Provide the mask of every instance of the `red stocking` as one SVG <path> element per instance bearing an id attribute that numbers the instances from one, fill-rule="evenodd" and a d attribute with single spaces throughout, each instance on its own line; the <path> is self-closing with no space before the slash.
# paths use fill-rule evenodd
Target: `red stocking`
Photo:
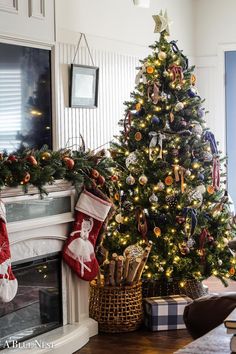
<path id="1" fill-rule="evenodd" d="M 65 261 L 76 273 L 80 278 L 89 281 L 95 278 L 98 272 L 99 266 L 94 251 L 95 245 L 99 231 L 111 207 L 112 204 L 84 190 L 81 194 L 75 208 L 75 219 L 73 231 L 65 243 L 63 250 L 63 257 Z"/>
<path id="2" fill-rule="evenodd" d="M 5 207 L 2 201 L 0 201 L 0 301 L 5 302 L 10 302 L 15 296 L 17 292 L 18 284 L 17 280 L 14 275 L 11 268 L 11 257 L 9 243 L 8 235 L 6 227 L 6 216 Z"/>

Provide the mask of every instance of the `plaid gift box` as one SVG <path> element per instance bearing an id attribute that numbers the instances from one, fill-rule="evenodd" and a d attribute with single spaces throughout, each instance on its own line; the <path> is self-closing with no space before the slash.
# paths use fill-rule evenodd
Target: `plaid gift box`
<path id="1" fill-rule="evenodd" d="M 184 295 L 171 295 L 173 296 L 158 297 L 144 298 L 144 322 L 147 328 L 153 331 L 165 330 L 182 329 L 186 328 L 183 319 L 183 315 L 184 309 L 187 304 L 192 302 L 192 299 Z"/>

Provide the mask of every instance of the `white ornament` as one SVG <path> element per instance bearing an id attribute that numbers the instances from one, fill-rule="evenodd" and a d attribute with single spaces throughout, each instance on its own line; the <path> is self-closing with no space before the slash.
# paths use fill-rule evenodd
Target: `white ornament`
<path id="1" fill-rule="evenodd" d="M 196 190 L 200 192 L 202 194 L 204 194 L 206 192 L 206 188 L 205 185 L 200 185 L 196 187 Z"/>
<path id="2" fill-rule="evenodd" d="M 157 187 L 159 191 L 163 191 L 165 188 L 165 186 L 163 182 L 160 181 L 157 183 Z"/>
<path id="3" fill-rule="evenodd" d="M 128 157 L 126 159 L 125 163 L 127 168 L 129 169 L 130 167 L 130 165 L 135 165 L 137 162 L 137 157 L 136 152 L 131 152 L 133 153 L 130 153 Z"/>
<path id="4" fill-rule="evenodd" d="M 161 60 L 165 60 L 167 56 L 167 55 L 164 51 L 160 51 L 158 54 L 158 58 Z"/>
<path id="5" fill-rule="evenodd" d="M 224 263 L 223 262 L 220 258 L 218 261 L 218 265 L 220 266 Z"/>
<path id="6" fill-rule="evenodd" d="M 197 135 L 202 135 L 203 131 L 203 130 L 200 124 L 198 123 L 193 123 L 192 126 L 192 130 L 191 128 L 192 133 L 196 134 Z"/>
<path id="7" fill-rule="evenodd" d="M 175 111 L 180 111 L 184 108 L 184 104 L 182 102 L 178 102 L 175 106 Z"/>
<path id="8" fill-rule="evenodd" d="M 185 172 L 185 174 L 187 177 L 191 176 L 191 172 L 188 168 Z"/>
<path id="9" fill-rule="evenodd" d="M 123 224 L 124 222 L 124 218 L 121 214 L 117 214 L 115 217 L 116 222 L 120 224 Z"/>

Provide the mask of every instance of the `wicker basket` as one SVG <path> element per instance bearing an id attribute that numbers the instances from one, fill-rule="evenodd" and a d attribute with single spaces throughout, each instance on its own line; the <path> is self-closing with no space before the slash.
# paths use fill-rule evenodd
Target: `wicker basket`
<path id="1" fill-rule="evenodd" d="M 99 327 L 99 331 L 104 332 L 116 333 L 133 331 L 139 328 L 142 322 L 143 317 L 142 298 L 142 283 L 140 282 L 137 284 L 130 286 L 113 287 L 109 286 L 98 286 L 94 281 L 90 283 L 90 300 L 89 307 L 90 317 L 98 321 Z"/>
<path id="2" fill-rule="evenodd" d="M 203 286 L 202 282 L 198 281 L 194 279 L 190 279 L 185 281 L 184 286 L 180 286 L 180 281 L 177 279 L 173 279 L 172 281 L 158 280 L 143 280 L 142 288 L 142 292 L 143 298 L 149 297 L 162 296 L 176 295 L 180 294 L 184 294 L 193 299 L 195 299 L 207 294 L 208 290 L 206 289 L 208 288 Z"/>

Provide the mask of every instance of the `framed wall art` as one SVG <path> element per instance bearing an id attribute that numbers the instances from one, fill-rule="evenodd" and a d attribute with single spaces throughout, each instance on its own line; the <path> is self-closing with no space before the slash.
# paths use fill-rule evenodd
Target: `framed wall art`
<path id="1" fill-rule="evenodd" d="M 91 108 L 96 108 L 98 104 L 98 88 L 99 72 L 99 68 L 94 66 L 71 64 L 71 71 L 70 94 L 70 107 Z"/>

